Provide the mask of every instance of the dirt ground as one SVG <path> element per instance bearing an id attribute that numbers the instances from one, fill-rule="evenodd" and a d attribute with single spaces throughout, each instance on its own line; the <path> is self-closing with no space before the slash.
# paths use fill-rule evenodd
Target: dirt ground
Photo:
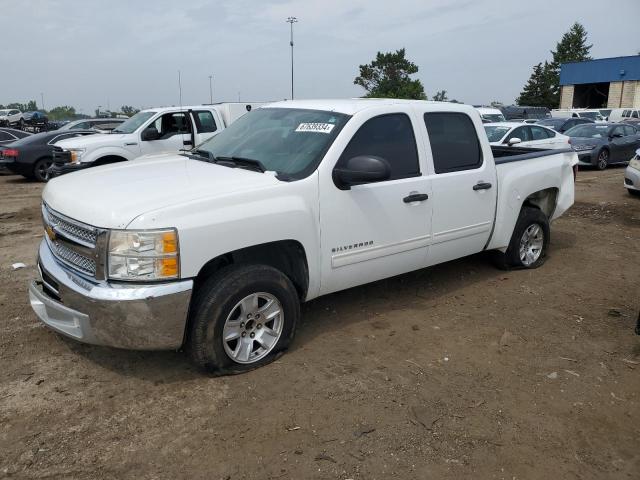
<path id="1" fill-rule="evenodd" d="M 317 299 L 303 306 L 303 320 L 291 350 L 272 365 L 244 375 L 214 379 L 192 369 L 181 352 L 131 352 L 81 345 L 61 337 L 42 327 L 28 305 L 27 281 L 35 276 L 35 254 L 42 232 L 39 215 L 40 185 L 12 176 L 0 176 L 0 478 L 95 479 L 414 479 L 638 479 L 640 470 L 640 338 L 632 334 L 640 303 L 640 199 L 629 197 L 622 185 L 623 168 L 579 173 L 576 205 L 552 227 L 552 242 L 546 264 L 534 271 L 499 272 L 482 254 Z M 14 262 L 25 262 L 28 268 L 12 270 Z"/>

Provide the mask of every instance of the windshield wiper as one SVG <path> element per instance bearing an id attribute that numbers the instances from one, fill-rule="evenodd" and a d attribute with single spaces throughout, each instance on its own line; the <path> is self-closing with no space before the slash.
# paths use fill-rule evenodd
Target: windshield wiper
<path id="1" fill-rule="evenodd" d="M 213 158 L 212 153 L 204 150 L 195 149 L 191 149 L 193 150 L 185 151 L 179 154 L 190 158 L 212 162 L 213 162 Z"/>
<path id="2" fill-rule="evenodd" d="M 236 167 L 240 168 L 244 168 L 256 171 L 263 173 L 267 171 L 267 170 L 263 163 L 258 160 L 235 156 L 219 156 L 215 157 L 212 157 L 213 162 L 217 164 L 227 164 L 229 163 Z"/>

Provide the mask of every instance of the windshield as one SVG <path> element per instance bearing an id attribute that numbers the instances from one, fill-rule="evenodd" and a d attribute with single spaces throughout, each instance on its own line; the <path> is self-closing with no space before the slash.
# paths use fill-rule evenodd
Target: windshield
<path id="1" fill-rule="evenodd" d="M 506 121 L 504 116 L 501 114 L 482 114 L 481 116 L 482 118 L 491 122 L 502 122 Z"/>
<path id="2" fill-rule="evenodd" d="M 139 127 L 156 114 L 156 112 L 150 111 L 144 111 L 136 114 L 121 124 L 115 129 L 112 131 L 115 133 L 127 133 L 127 134 L 135 132 Z"/>
<path id="3" fill-rule="evenodd" d="M 602 120 L 603 118 L 600 114 L 599 112 L 580 112 L 579 115 L 582 118 L 588 118 L 594 120 Z"/>
<path id="4" fill-rule="evenodd" d="M 0 110 L 0 116 L 6 116 L 8 114 L 9 110 Z"/>
<path id="5" fill-rule="evenodd" d="M 78 121 L 73 121 L 66 124 L 59 128 L 58 130 L 67 130 L 75 128 L 76 124 L 77 125 L 84 121 L 82 120 L 76 120 Z"/>
<path id="6" fill-rule="evenodd" d="M 602 138 L 607 137 L 607 133 L 609 129 L 609 125 L 586 124 L 582 124 L 574 127 L 568 130 L 565 134 L 571 137 L 592 138 Z"/>
<path id="7" fill-rule="evenodd" d="M 503 126 L 484 126 L 489 142 L 497 142 L 501 140 L 511 129 L 511 127 Z"/>
<path id="8" fill-rule="evenodd" d="M 255 110 L 243 116 L 220 133 L 197 147 L 193 152 L 208 154 L 212 159 L 221 158 L 235 158 L 255 160 L 261 163 L 266 170 L 274 171 L 286 179 L 304 178 L 314 170 L 348 119 L 348 115 L 325 111 L 285 108 L 265 108 Z"/>

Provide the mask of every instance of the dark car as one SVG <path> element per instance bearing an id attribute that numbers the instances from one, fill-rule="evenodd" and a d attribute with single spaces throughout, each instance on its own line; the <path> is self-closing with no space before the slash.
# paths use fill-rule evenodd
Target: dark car
<path id="1" fill-rule="evenodd" d="M 570 129 L 577 125 L 588 123 L 596 123 L 592 120 L 587 118 L 550 118 L 537 121 L 536 123 L 540 125 L 548 127 L 560 133 L 564 133 Z"/>
<path id="2" fill-rule="evenodd" d="M 15 129 L 9 128 L 0 128 L 0 145 L 2 145 L 14 142 L 21 138 L 32 135 L 30 133 Z"/>
<path id="3" fill-rule="evenodd" d="M 27 136 L 12 143 L 0 146 L 0 167 L 5 167 L 13 173 L 21 175 L 27 178 L 43 181 L 48 179 L 48 169 L 52 164 L 52 150 L 55 143 L 62 140 L 79 136 L 95 134 L 95 130 L 72 130 L 74 131 L 62 132 L 57 131 L 49 132 L 45 132 Z"/>
<path id="4" fill-rule="evenodd" d="M 544 119 L 551 117 L 551 113 L 549 109 L 545 107 L 529 106 L 522 106 L 512 105 L 510 106 L 502 106 L 500 108 L 506 120 Z"/>
<path id="5" fill-rule="evenodd" d="M 37 111 L 31 111 L 23 114 L 23 118 L 24 124 L 31 126 L 40 126 L 48 124 L 48 117 L 44 113 Z"/>
<path id="6" fill-rule="evenodd" d="M 635 151 L 640 147 L 640 134 L 635 126 L 618 123 L 592 123 L 575 126 L 564 134 L 569 136 L 571 146 L 578 154 L 579 164 L 595 166 L 603 171 L 609 164 L 626 163 L 635 155 Z"/>
<path id="7" fill-rule="evenodd" d="M 83 119 L 70 122 L 60 128 L 60 130 L 92 129 L 102 132 L 109 132 L 116 128 L 127 119 L 115 118 L 92 118 L 90 119 Z"/>

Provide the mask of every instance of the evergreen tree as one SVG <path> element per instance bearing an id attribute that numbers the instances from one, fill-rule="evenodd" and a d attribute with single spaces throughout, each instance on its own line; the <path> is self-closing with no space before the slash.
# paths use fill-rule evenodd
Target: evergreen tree
<path id="1" fill-rule="evenodd" d="M 587 44 L 587 33 L 585 28 L 580 23 L 575 22 L 567 33 L 566 32 L 556 46 L 555 50 L 551 51 L 552 59 L 547 72 L 552 89 L 551 102 L 551 106 L 555 107 L 559 106 L 560 100 L 560 88 L 559 81 L 561 63 L 575 62 L 591 60 L 590 51 L 592 44 Z"/>
<path id="2" fill-rule="evenodd" d="M 354 84 L 362 86 L 367 92 L 366 97 L 417 99 L 427 100 L 422 83 L 418 80 L 412 80 L 409 76 L 418 72 L 418 66 L 405 58 L 405 48 L 393 52 L 387 53 L 378 52 L 375 60 L 368 64 L 359 66 L 360 75 L 354 79 Z"/>

